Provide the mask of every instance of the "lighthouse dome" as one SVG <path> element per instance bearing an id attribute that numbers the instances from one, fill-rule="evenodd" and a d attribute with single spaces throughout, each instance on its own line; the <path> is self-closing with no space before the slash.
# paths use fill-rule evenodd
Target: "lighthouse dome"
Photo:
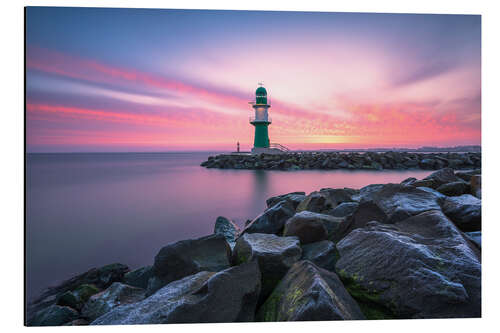
<path id="1" fill-rule="evenodd" d="M 256 89 L 256 104 L 267 104 L 267 92 L 265 88 L 261 86 Z"/>
<path id="2" fill-rule="evenodd" d="M 267 92 L 265 88 L 261 86 L 257 88 L 256 91 L 256 96 L 265 95 L 267 95 Z"/>

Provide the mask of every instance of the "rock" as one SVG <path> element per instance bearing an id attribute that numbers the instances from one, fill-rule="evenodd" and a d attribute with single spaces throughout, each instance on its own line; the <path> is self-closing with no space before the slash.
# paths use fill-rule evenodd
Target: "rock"
<path id="1" fill-rule="evenodd" d="M 88 300 L 82 310 L 82 316 L 90 321 L 94 320 L 118 306 L 137 302 L 143 300 L 145 297 L 145 290 L 140 288 L 134 287 L 117 282 L 116 282 L 104 291 L 94 295 Z"/>
<path id="2" fill-rule="evenodd" d="M 407 178 L 400 183 L 402 185 L 412 185 L 412 183 L 414 183 L 417 179 L 413 177 L 408 177 L 410 178 Z"/>
<path id="3" fill-rule="evenodd" d="M 66 292 L 58 296 L 56 304 L 62 306 L 68 306 L 74 309 L 78 310 L 81 308 L 82 304 L 79 299 L 74 293 L 70 291 L 66 291 Z"/>
<path id="4" fill-rule="evenodd" d="M 358 208 L 359 204 L 360 203 L 354 202 L 346 202 L 340 204 L 331 211 L 330 210 L 329 215 L 336 217 L 345 217 L 350 215 L 354 213 L 354 211 Z"/>
<path id="5" fill-rule="evenodd" d="M 287 221 L 285 225 L 283 235 L 286 236 L 297 236 L 302 244 L 305 244 L 323 240 L 326 240 L 328 236 L 328 232 L 323 222 L 319 219 L 315 218 L 314 213 L 306 211 L 301 212 L 296 214 Z"/>
<path id="6" fill-rule="evenodd" d="M 481 175 L 474 175 L 472 176 L 471 177 L 470 183 L 471 191 L 472 195 L 473 195 L 478 198 L 481 199 Z"/>
<path id="7" fill-rule="evenodd" d="M 374 220 L 385 223 L 394 223 L 428 210 L 439 209 L 440 196 L 434 194 L 434 193 L 410 186 L 395 184 L 385 184 L 377 191 L 373 191 L 363 196 L 361 203 L 371 202 L 379 209 L 374 212 L 378 215 L 383 214 L 380 216 Z M 362 209 L 360 204 L 358 210 Z M 367 208 L 367 205 L 362 208 Z"/>
<path id="8" fill-rule="evenodd" d="M 309 321 L 344 320 L 365 319 L 359 307 L 348 293 L 335 273 L 327 271 L 316 266 L 312 263 L 308 261 L 300 261 L 294 264 L 266 301 L 258 311 L 257 318 L 260 321 Z"/>
<path id="9" fill-rule="evenodd" d="M 462 231 L 481 231 L 481 200 L 469 194 L 465 194 L 460 196 L 447 198 L 442 205 L 442 210 L 457 226 Z"/>
<path id="10" fill-rule="evenodd" d="M 245 234 L 238 239 L 233 253 L 234 261 L 238 264 L 255 260 L 258 262 L 262 276 L 262 286 L 260 300 L 265 300 L 290 267 L 301 258 L 302 252 L 299 241 L 297 237 L 281 237 L 271 234 L 263 234 L 256 233 L 252 234 Z"/>
<path id="11" fill-rule="evenodd" d="M 410 184 L 407 184 L 416 187 L 426 187 L 431 188 L 436 187 L 433 180 L 416 180 Z"/>
<path id="12" fill-rule="evenodd" d="M 440 185 L 436 190 L 441 193 L 448 196 L 458 196 L 467 193 L 470 189 L 470 185 L 460 180 L 461 181 L 457 181 Z"/>
<path id="13" fill-rule="evenodd" d="M 59 326 L 77 319 L 79 315 L 77 311 L 67 306 L 51 305 L 46 308 L 41 310 L 36 313 L 32 319 L 28 322 L 28 326 Z"/>
<path id="14" fill-rule="evenodd" d="M 424 178 L 423 180 L 428 180 L 432 182 L 432 185 L 426 186 L 435 189 L 444 184 L 459 181 L 461 181 L 461 179 L 457 177 L 454 173 L 453 169 L 449 168 L 445 168 L 439 170 Z"/>
<path id="15" fill-rule="evenodd" d="M 320 190 L 320 193 L 323 193 L 327 195 L 335 208 L 337 206 L 340 204 L 348 202 L 353 202 L 352 196 L 352 192 L 348 189 L 340 189 L 324 188 Z"/>
<path id="16" fill-rule="evenodd" d="M 146 266 L 134 270 L 125 274 L 123 281 L 125 284 L 136 287 L 140 288 L 145 289 L 147 288 L 149 279 L 153 276 L 153 267 L 151 266 Z"/>
<path id="17" fill-rule="evenodd" d="M 281 201 L 276 204 L 270 208 L 266 210 L 246 226 L 242 234 L 247 233 L 258 233 L 281 234 L 286 221 L 295 214 L 295 210 L 293 206 L 287 201 Z"/>
<path id="18" fill-rule="evenodd" d="M 124 274 L 130 269 L 126 265 L 115 263 L 97 268 L 93 268 L 86 272 L 63 282 L 55 287 L 51 287 L 46 290 L 37 298 L 27 306 L 27 321 L 30 321 L 34 314 L 44 308 L 56 303 L 58 296 L 68 291 L 73 291 L 81 285 L 92 285 L 96 288 L 104 289 L 116 281 L 122 281 Z"/>
<path id="19" fill-rule="evenodd" d="M 301 260 L 308 260 L 316 265 L 321 268 L 332 271 L 335 269 L 335 264 L 338 258 L 338 253 L 336 249 L 335 245 L 332 241 L 324 240 L 318 242 L 302 245 L 302 256 Z"/>
<path id="20" fill-rule="evenodd" d="M 224 269 L 230 266 L 231 250 L 224 236 L 218 235 L 211 235 L 196 239 L 180 241 L 163 247 L 155 257 L 153 268 L 154 275 L 161 283 L 152 284 L 148 285 L 147 295 L 151 295 L 159 287 L 186 276 L 194 274 L 201 271 L 211 271 L 216 272 Z"/>
<path id="21" fill-rule="evenodd" d="M 80 302 L 84 303 L 93 295 L 99 292 L 100 291 L 95 285 L 91 284 L 82 284 L 74 290 L 74 293 L 79 300 Z"/>
<path id="22" fill-rule="evenodd" d="M 220 216 L 216 219 L 214 229 L 214 233 L 224 236 L 231 248 L 233 248 L 240 231 L 239 227 L 232 221 L 224 217 Z"/>
<path id="23" fill-rule="evenodd" d="M 319 213 L 327 213 L 338 205 L 332 200 L 330 196 L 327 192 L 316 191 L 311 193 L 297 206 L 296 210 L 297 212 L 306 211 L 314 212 Z"/>
<path id="24" fill-rule="evenodd" d="M 336 265 L 336 270 L 350 293 L 358 302 L 368 318 L 436 318 L 481 317 L 481 268 L 478 251 L 472 248 L 452 222 L 438 210 L 431 210 L 409 218 L 394 225 L 386 225 L 375 222 L 368 223 L 365 227 L 354 230 L 337 244 L 340 257 Z"/>
<path id="25" fill-rule="evenodd" d="M 286 194 L 272 197 L 266 200 L 267 207 L 269 208 L 275 205 L 281 201 L 287 201 L 291 203 L 294 208 L 295 209 L 302 200 L 304 200 L 305 196 L 305 192 L 293 192 Z"/>
<path id="26" fill-rule="evenodd" d="M 345 221 L 345 219 L 308 211 L 302 211 L 297 213 L 286 222 L 284 233 L 285 236 L 297 236 L 303 244 L 309 243 L 326 239 L 338 239 L 339 230 L 341 230 L 341 226 Z"/>
<path id="27" fill-rule="evenodd" d="M 455 175 L 463 180 L 467 182 L 470 182 L 472 176 L 475 175 L 480 175 L 481 173 L 481 169 L 473 169 L 475 170 L 463 171 L 459 171 L 455 172 Z"/>
<path id="28" fill-rule="evenodd" d="M 67 323 L 63 324 L 63 326 L 82 326 L 89 325 L 89 322 L 87 320 L 83 319 L 80 318 Z"/>
<path id="29" fill-rule="evenodd" d="M 217 273 L 203 271 L 198 273 L 170 283 L 159 290 L 151 296 L 139 302 L 118 307 L 93 321 L 91 325 L 144 324 L 187 323 L 232 322 L 242 322 L 253 321 L 260 289 L 260 282 L 261 278 L 257 262 L 249 262 L 238 266 L 232 267 Z"/>
<path id="30" fill-rule="evenodd" d="M 468 232 L 464 233 L 468 238 L 470 240 L 480 249 L 481 249 L 481 231 L 478 231 L 474 232 Z"/>
<path id="31" fill-rule="evenodd" d="M 430 170 L 434 169 L 435 164 L 435 160 L 430 158 L 424 158 L 426 159 L 422 159 L 419 163 L 419 167 L 422 169 L 426 170 Z"/>

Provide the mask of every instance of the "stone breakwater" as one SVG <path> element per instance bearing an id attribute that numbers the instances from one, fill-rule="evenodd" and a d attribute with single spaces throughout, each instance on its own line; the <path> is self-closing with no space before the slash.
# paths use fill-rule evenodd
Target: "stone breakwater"
<path id="1" fill-rule="evenodd" d="M 234 169 L 258 169 L 281 170 L 322 169 L 328 170 L 341 169 L 381 170 L 386 169 L 413 169 L 436 170 L 448 167 L 454 169 L 468 169 L 481 167 L 481 153 L 470 152 L 466 153 L 427 153 L 393 152 L 340 153 L 335 152 L 297 152 L 293 153 L 249 155 L 251 154 L 222 154 L 210 157 L 200 165 L 209 168 Z"/>
<path id="2" fill-rule="evenodd" d="M 233 221 L 220 217 L 215 221 L 214 233 L 201 238 L 184 240 L 164 246 L 152 260 L 152 265 L 130 270 L 128 266 L 118 263 L 92 269 L 47 290 L 27 307 L 27 324 L 31 326 L 192 323 L 223 322 L 333 320 L 351 320 L 405 318 L 464 318 L 481 316 L 481 177 L 480 170 L 456 172 L 448 167 L 435 172 L 423 179 L 408 178 L 399 184 L 373 184 L 360 189 L 342 188 L 324 188 L 311 193 L 295 192 L 270 198 L 266 201 L 267 209 L 240 229 Z"/>

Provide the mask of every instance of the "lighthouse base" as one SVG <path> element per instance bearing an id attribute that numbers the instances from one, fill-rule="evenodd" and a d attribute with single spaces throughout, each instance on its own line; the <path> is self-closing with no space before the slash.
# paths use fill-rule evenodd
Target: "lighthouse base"
<path id="1" fill-rule="evenodd" d="M 252 154 L 260 154 L 264 153 L 269 154 L 281 154 L 285 153 L 284 151 L 274 148 L 269 148 L 257 147 L 253 147 L 251 151 Z"/>

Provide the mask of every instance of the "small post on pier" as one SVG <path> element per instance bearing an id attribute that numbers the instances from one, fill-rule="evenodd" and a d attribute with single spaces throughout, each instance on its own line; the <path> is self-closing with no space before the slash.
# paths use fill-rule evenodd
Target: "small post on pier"
<path id="1" fill-rule="evenodd" d="M 239 154 L 240 150 L 240 144 L 238 140 L 237 145 L 237 151 Z"/>

